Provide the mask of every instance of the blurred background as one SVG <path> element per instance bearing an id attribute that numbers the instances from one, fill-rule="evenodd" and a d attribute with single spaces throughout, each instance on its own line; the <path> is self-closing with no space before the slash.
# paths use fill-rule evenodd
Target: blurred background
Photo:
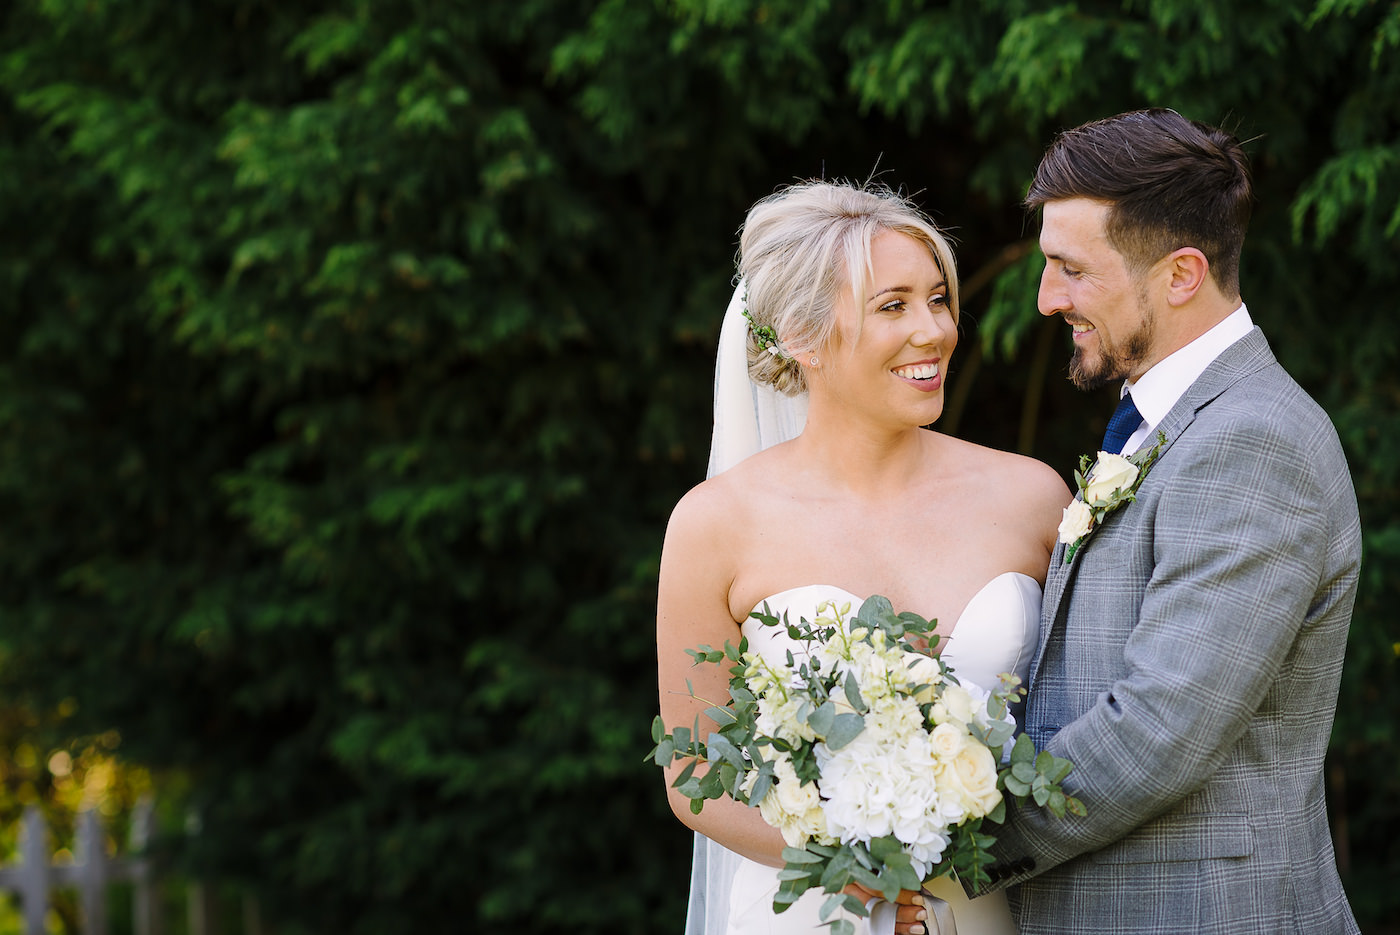
<path id="1" fill-rule="evenodd" d="M 781 184 L 808 177 L 877 179 L 906 191 L 955 236 L 965 300 L 944 431 L 1071 469 L 1102 433 L 1113 393 L 1079 394 L 1065 380 L 1068 334 L 1035 313 L 1036 229 L 1018 205 L 1040 154 L 1057 130 L 1135 107 L 1166 105 L 1247 139 L 1260 197 L 1243 261 L 1244 297 L 1283 363 L 1330 412 L 1346 446 L 1362 508 L 1366 554 L 1328 770 L 1337 859 L 1364 932 L 1393 932 L 1400 907 L 1400 625 L 1400 375 L 1400 5 L 1393 0 L 947 0 L 201 0 L 7 0 L 0 8 L 0 860 L 18 860 L 22 809 L 41 807 L 62 864 L 78 812 L 98 810 L 112 855 L 124 853 L 134 805 L 156 802 L 155 856 L 170 879 L 203 880 L 274 933 L 680 933 L 691 838 L 666 809 L 659 770 L 643 762 L 655 707 L 653 624 L 658 554 L 670 506 L 703 475 L 709 437 L 712 357 L 746 207 Z M 82 931 L 70 895 L 60 895 L 48 931 Z M 0 935 L 20 931 L 19 902 L 0 898 Z"/>

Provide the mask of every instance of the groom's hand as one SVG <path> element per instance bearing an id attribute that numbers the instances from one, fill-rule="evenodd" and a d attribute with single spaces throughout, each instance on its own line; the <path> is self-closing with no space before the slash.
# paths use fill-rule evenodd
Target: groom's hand
<path id="1" fill-rule="evenodd" d="M 927 931 L 926 922 L 927 916 L 922 895 L 918 892 L 901 890 L 896 899 L 896 923 L 894 931 L 898 935 L 924 935 Z M 851 883 L 842 891 L 855 897 L 864 905 L 875 899 L 883 899 L 882 893 L 868 889 L 856 883 Z"/>

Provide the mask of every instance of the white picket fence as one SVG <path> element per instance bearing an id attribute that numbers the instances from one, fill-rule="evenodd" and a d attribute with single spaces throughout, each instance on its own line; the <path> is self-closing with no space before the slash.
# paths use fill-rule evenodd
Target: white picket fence
<path id="1" fill-rule="evenodd" d="M 78 818 L 73 862 L 54 864 L 48 828 L 38 806 L 28 806 L 23 814 L 18 865 L 0 868 L 0 890 L 8 890 L 19 897 L 25 922 L 25 935 L 47 935 L 46 918 L 55 889 L 77 889 L 84 935 L 108 935 L 108 890 L 112 884 L 129 884 L 132 889 L 132 932 L 136 935 L 164 935 L 165 927 L 160 901 L 161 890 L 146 852 L 155 827 L 152 803 L 143 800 L 134 811 L 127 856 L 108 857 L 102 825 L 94 811 L 82 812 Z M 213 892 L 197 882 L 188 886 L 188 935 L 218 935 Z M 255 899 L 243 900 L 243 935 L 265 935 Z"/>

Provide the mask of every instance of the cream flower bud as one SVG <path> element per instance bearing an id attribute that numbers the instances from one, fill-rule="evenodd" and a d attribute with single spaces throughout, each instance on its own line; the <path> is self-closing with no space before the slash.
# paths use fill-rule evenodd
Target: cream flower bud
<path id="1" fill-rule="evenodd" d="M 911 680 L 914 684 L 925 683 L 929 686 L 912 695 L 918 704 L 925 704 L 934 700 L 936 696 L 936 687 L 942 680 L 942 674 L 938 661 L 930 656 L 914 653 L 906 653 L 905 658 Z"/>
<path id="2" fill-rule="evenodd" d="M 1058 527 L 1059 541 L 1066 544 L 1072 543 L 1088 534 L 1093 524 L 1093 516 L 1090 508 L 1083 500 L 1075 500 L 1065 508 L 1061 522 Z"/>

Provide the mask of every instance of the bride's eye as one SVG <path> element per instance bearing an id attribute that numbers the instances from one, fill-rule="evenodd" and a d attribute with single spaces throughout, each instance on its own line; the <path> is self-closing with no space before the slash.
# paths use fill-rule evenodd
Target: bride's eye
<path id="1" fill-rule="evenodd" d="M 939 293 L 930 297 L 929 302 L 930 306 L 938 308 L 943 308 L 948 306 L 948 296 L 944 293 Z"/>
<path id="2" fill-rule="evenodd" d="M 902 311 L 905 306 L 904 300 L 900 299 L 895 299 L 879 307 L 879 311 L 883 312 L 898 311 Z"/>

